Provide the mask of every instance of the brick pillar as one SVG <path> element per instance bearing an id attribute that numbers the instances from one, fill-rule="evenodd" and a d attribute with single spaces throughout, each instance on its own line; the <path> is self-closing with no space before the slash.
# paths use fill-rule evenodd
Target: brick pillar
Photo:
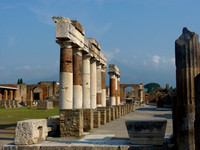
<path id="1" fill-rule="evenodd" d="M 116 105 L 116 93 L 115 95 L 116 89 L 115 91 L 116 87 L 114 86 L 116 86 L 115 82 L 116 84 L 116 79 L 115 74 L 111 73 L 110 74 L 110 106 L 112 106 Z"/>
<path id="2" fill-rule="evenodd" d="M 8 91 L 6 90 L 4 90 L 4 98 L 2 99 L 7 100 L 8 100 Z"/>
<path id="3" fill-rule="evenodd" d="M 106 107 L 106 78 L 105 71 L 106 67 L 104 66 L 102 66 L 101 74 L 102 86 L 101 84 L 102 88 L 102 107 Z"/>
<path id="4" fill-rule="evenodd" d="M 102 71 L 101 67 L 102 67 L 100 63 L 98 61 L 97 66 L 97 107 L 102 106 L 101 99 L 102 101 L 102 89 L 101 84 L 102 86 L 101 79 L 101 69 Z"/>
<path id="5" fill-rule="evenodd" d="M 91 56 L 87 54 L 83 54 L 83 108 L 91 108 L 90 99 L 90 60 Z"/>
<path id="6" fill-rule="evenodd" d="M 176 77 L 177 99 L 177 109 L 176 111 L 178 115 L 177 124 L 177 139 L 178 149 L 181 150 L 194 150 L 195 148 L 194 130 L 195 108 L 195 88 L 194 79 L 199 72 L 199 58 L 200 50 L 198 40 L 198 35 L 193 32 L 191 32 L 186 28 L 184 28 L 183 31 L 182 35 L 175 41 L 175 45 L 176 67 Z"/>
<path id="7" fill-rule="evenodd" d="M 96 109 L 96 102 L 97 96 L 96 98 L 97 90 L 97 79 L 96 75 L 97 77 L 96 72 L 97 74 L 96 65 L 96 60 L 93 58 L 91 58 L 90 63 L 90 104 L 92 109 Z"/>
<path id="8" fill-rule="evenodd" d="M 73 48 L 73 109 L 81 109 L 82 107 L 82 51 L 78 48 Z"/>
<path id="9" fill-rule="evenodd" d="M 18 98 L 18 91 L 16 89 L 14 92 L 14 100 L 17 100 Z"/>
<path id="10" fill-rule="evenodd" d="M 117 81 L 117 85 L 118 89 L 117 87 L 118 91 L 117 89 L 117 94 L 118 98 L 117 96 L 118 104 L 119 106 L 121 101 L 120 100 L 120 76 L 118 76 Z"/>
<path id="11" fill-rule="evenodd" d="M 60 46 L 60 69 L 59 94 L 59 109 L 72 109 L 73 107 L 73 51 L 71 43 L 64 42 L 60 40 L 57 40 L 57 42 Z"/>
<path id="12" fill-rule="evenodd" d="M 0 100 L 2 100 L 2 93 L 0 93 Z"/>
<path id="13" fill-rule="evenodd" d="M 11 89 L 9 92 L 9 100 L 13 100 L 13 91 Z"/>

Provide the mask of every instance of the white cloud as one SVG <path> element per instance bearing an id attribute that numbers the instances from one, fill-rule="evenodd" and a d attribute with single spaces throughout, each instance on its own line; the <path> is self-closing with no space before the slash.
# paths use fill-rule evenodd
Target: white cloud
<path id="1" fill-rule="evenodd" d="M 32 68 L 30 66 L 26 65 L 24 66 L 20 66 L 13 68 L 16 70 L 30 70 Z"/>
<path id="2" fill-rule="evenodd" d="M 115 50 L 113 51 L 104 51 L 104 53 L 107 58 L 107 62 L 110 62 L 114 57 L 114 55 L 120 52 L 120 49 L 119 48 L 115 48 Z"/>
<path id="3" fill-rule="evenodd" d="M 168 58 L 164 56 L 155 55 L 153 56 L 149 55 L 148 54 L 147 59 L 144 60 L 143 63 L 144 66 L 153 66 L 157 68 L 165 66 L 174 66 L 175 62 L 175 58 Z"/>

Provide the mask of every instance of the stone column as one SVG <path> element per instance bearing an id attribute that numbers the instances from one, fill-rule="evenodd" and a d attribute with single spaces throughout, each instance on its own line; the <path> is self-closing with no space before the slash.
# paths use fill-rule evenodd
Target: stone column
<path id="1" fill-rule="evenodd" d="M 195 87 L 194 80 L 198 73 L 199 75 L 199 60 L 200 50 L 198 40 L 198 35 L 193 32 L 189 31 L 186 27 L 185 29 L 184 27 L 182 35 L 175 41 L 175 47 L 176 69 L 176 77 L 177 99 L 177 106 L 176 113 L 178 114 L 178 118 L 176 123 L 177 131 L 177 140 L 178 150 L 194 150 L 195 148 L 195 140 L 194 136 L 195 136 L 194 130 L 195 108 Z"/>
<path id="2" fill-rule="evenodd" d="M 106 80 L 105 69 L 106 69 L 103 65 L 102 67 L 101 74 L 102 86 L 101 84 L 102 88 L 102 107 L 106 107 Z"/>
<path id="3" fill-rule="evenodd" d="M 102 106 L 102 102 L 101 104 L 102 98 L 102 89 L 101 84 L 102 86 L 101 79 L 101 69 L 102 71 L 101 67 L 102 67 L 100 63 L 97 63 L 97 107 L 98 107 Z"/>
<path id="4" fill-rule="evenodd" d="M 92 109 L 96 109 L 97 105 L 96 107 L 96 103 L 97 97 L 96 98 L 97 92 L 97 74 L 96 76 L 97 72 L 96 65 L 96 60 L 93 58 L 91 58 L 90 65 L 90 105 Z"/>
<path id="5" fill-rule="evenodd" d="M 115 75 L 115 99 L 116 103 L 115 101 L 116 105 L 120 105 L 118 103 L 118 77 L 119 76 Z"/>
<path id="6" fill-rule="evenodd" d="M 90 105 L 90 60 L 91 56 L 87 54 L 83 54 L 83 108 L 88 108 L 92 107 Z"/>
<path id="7" fill-rule="evenodd" d="M 120 77 L 118 77 L 117 80 L 117 85 L 118 89 L 117 87 L 118 91 L 117 89 L 117 97 L 118 95 L 117 99 L 118 103 L 119 106 L 121 101 L 120 100 Z"/>
<path id="8" fill-rule="evenodd" d="M 4 90 L 4 100 L 8 100 L 8 91 L 6 90 Z"/>
<path id="9" fill-rule="evenodd" d="M 59 93 L 59 109 L 72 109 L 73 107 L 73 51 L 71 43 L 63 42 L 58 40 L 57 42 L 60 46 L 60 69 Z"/>
<path id="10" fill-rule="evenodd" d="M 9 100 L 13 100 L 13 91 L 11 89 L 9 92 Z"/>
<path id="11" fill-rule="evenodd" d="M 111 73 L 110 74 L 110 106 L 116 105 L 116 95 L 115 97 L 116 93 L 115 95 L 116 90 L 114 89 L 116 89 L 115 85 L 116 87 L 115 82 L 116 84 L 116 79 L 115 74 Z"/>
<path id="12" fill-rule="evenodd" d="M 74 48 L 73 51 L 73 109 L 81 109 L 82 107 L 82 102 L 83 104 L 82 97 L 82 51 L 78 48 Z"/>
<path id="13" fill-rule="evenodd" d="M 18 91 L 16 89 L 14 92 L 14 100 L 17 100 L 18 98 Z"/>

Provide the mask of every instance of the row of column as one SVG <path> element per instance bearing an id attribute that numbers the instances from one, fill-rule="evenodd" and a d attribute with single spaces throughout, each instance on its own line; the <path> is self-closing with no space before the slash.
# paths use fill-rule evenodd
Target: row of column
<path id="1" fill-rule="evenodd" d="M 13 90 L 9 90 L 9 93 L 8 90 L 4 90 L 3 95 L 2 94 L 1 92 L 0 94 L 0 100 L 12 100 L 16 99 L 17 95 L 17 91 L 16 89 L 13 93 Z"/>
<path id="2" fill-rule="evenodd" d="M 106 67 L 93 57 L 82 49 L 75 47 L 73 47 L 73 44 L 65 41 L 59 40 L 57 40 L 57 43 L 61 46 L 60 51 L 60 109 L 73 109 L 90 108 L 94 109 L 97 107 L 102 106 L 106 106 L 106 92 L 105 75 L 105 71 Z"/>

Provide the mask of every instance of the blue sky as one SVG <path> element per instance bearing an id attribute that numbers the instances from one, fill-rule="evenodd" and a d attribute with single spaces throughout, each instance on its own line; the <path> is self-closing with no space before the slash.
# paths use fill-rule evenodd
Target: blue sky
<path id="1" fill-rule="evenodd" d="M 0 0 L 0 16 L 1 20 L 0 29 L 0 83 L 16 83 L 18 78 L 23 78 L 25 83 L 36 83 L 42 80 L 58 80 L 59 76 L 59 47 L 55 42 L 55 24 L 52 19 L 52 16 L 63 16 L 80 22 L 85 29 L 86 37 L 93 37 L 101 44 L 103 53 L 107 56 L 108 64 L 115 64 L 121 69 L 121 83 L 142 83 L 156 82 L 164 87 L 167 82 L 171 86 L 175 87 L 176 83 L 175 78 L 175 58 L 174 42 L 181 34 L 182 28 L 186 26 L 192 31 L 200 34 L 200 21 L 199 17 L 200 13 L 200 0 L 16 0 Z M 107 85 L 109 83 L 107 75 Z"/>

